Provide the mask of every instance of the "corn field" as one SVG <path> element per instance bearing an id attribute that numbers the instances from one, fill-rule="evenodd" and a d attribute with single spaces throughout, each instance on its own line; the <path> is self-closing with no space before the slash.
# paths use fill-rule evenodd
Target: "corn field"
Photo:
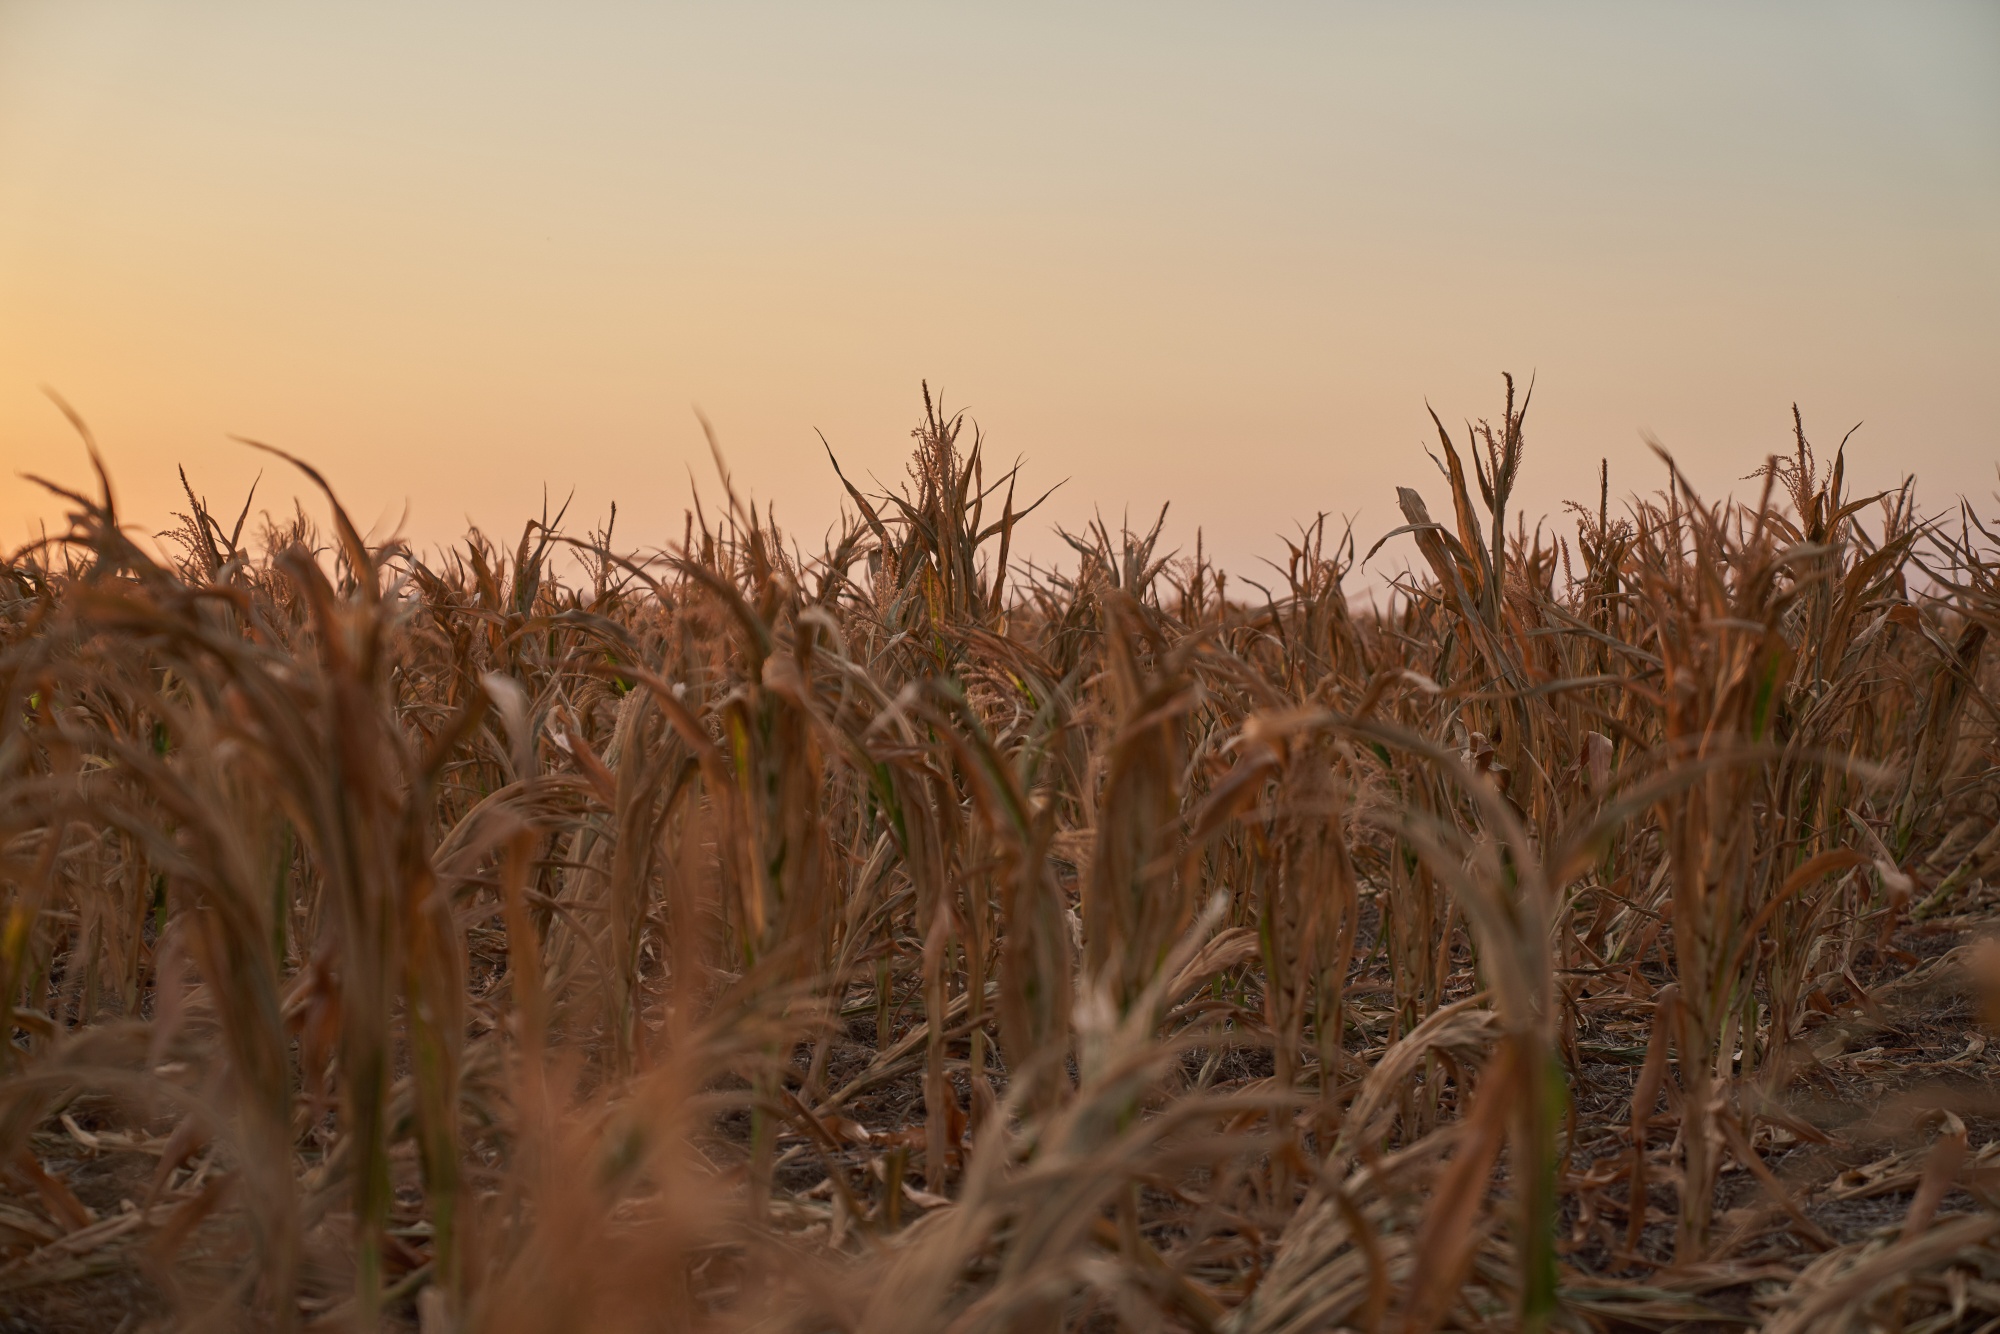
<path id="1" fill-rule="evenodd" d="M 510 550 L 477 533 L 435 556 L 366 541 L 312 469 L 323 507 L 260 524 L 197 499 L 160 541 L 135 541 L 102 485 L 62 495 L 70 525 L 0 564 L 0 983 L 13 1017 L 0 1057 L 0 1330 L 879 1331 L 2000 1330 L 2000 1110 L 1979 1012 L 2000 859 L 2000 739 L 1987 634 L 2000 620 L 2000 545 L 1972 501 L 1924 512 L 1911 488 L 1857 496 L 1803 427 L 1728 500 L 1703 499 L 1663 455 L 1656 490 L 1618 502 L 1604 473 L 1570 513 L 1531 526 L 1512 509 L 1528 407 L 1509 380 L 1500 417 L 1447 429 L 1387 535 L 1309 523 L 1256 584 L 1161 544 L 1161 530 L 1062 533 L 1070 558 L 1047 570 L 1018 557 L 1036 493 L 927 392 L 906 477 L 861 485 L 829 460 L 847 518 L 814 555 L 723 479 L 670 548 L 635 552 L 544 513 Z M 1402 552 L 1414 565 L 1378 600 L 1357 591 Z"/>

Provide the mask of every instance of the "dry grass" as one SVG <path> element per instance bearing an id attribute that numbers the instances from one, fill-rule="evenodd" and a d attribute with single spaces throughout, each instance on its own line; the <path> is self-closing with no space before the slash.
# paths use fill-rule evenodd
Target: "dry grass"
<path id="1" fill-rule="evenodd" d="M 334 501 L 328 541 L 301 515 L 252 539 L 191 496 L 170 564 L 127 539 L 109 495 L 74 495 L 70 531 L 0 566 L 0 981 L 14 1018 L 1 1061 L 0 1328 L 857 1331 L 1622 1329 L 1965 1330 L 2000 1327 L 1999 1122 L 1973 1005 L 2000 833 L 1989 631 L 2000 614 L 2000 545 L 1966 508 L 1923 524 L 1908 492 L 1854 498 L 1805 440 L 1762 470 L 1757 504 L 1703 502 L 1681 481 L 1614 514 L 1606 486 L 1562 540 L 1506 524 L 1526 414 L 1511 388 L 1501 419 L 1440 440 L 1444 520 L 1412 489 L 1400 503 L 1424 563 L 1378 616 L 1349 608 L 1356 547 L 1317 522 L 1291 544 L 1271 592 L 1238 597 L 1206 561 L 1160 551 L 1157 532 L 1069 534 L 1074 566 L 1017 569 L 1015 473 L 989 481 L 976 433 L 928 402 L 905 483 L 850 495 L 854 521 L 810 558 L 732 491 L 669 552 L 631 554 L 535 521 L 510 553 L 476 535 L 437 562 L 364 542 Z"/>

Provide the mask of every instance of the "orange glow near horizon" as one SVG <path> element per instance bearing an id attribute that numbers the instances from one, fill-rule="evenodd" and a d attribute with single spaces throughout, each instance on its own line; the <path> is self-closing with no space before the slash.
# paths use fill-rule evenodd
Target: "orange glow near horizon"
<path id="1" fill-rule="evenodd" d="M 1538 377 L 1521 498 L 1531 516 L 1594 491 L 1601 456 L 1619 493 L 1657 487 L 1650 433 L 1716 493 L 1787 441 L 1793 401 L 1823 447 L 1865 419 L 1848 453 L 1857 488 L 1916 475 L 1931 506 L 1991 496 L 2000 450 L 2000 11 L 1989 5 L 1338 7 L 723 7 L 92 5 L 0 0 L 0 530 L 9 547 L 59 510 L 17 473 L 85 484 L 87 461 L 42 386 L 57 389 L 94 427 L 128 517 L 149 532 L 180 504 L 175 464 L 222 510 L 265 470 L 259 507 L 287 508 L 298 486 L 229 436 L 263 438 L 320 465 L 361 523 L 435 545 L 476 522 L 509 543 L 548 490 L 581 527 L 618 505 L 621 540 L 644 546 L 678 538 L 691 475 L 714 491 L 695 406 L 714 422 L 736 477 L 812 545 L 841 499 L 815 430 L 855 477 L 899 478 L 922 379 L 983 425 L 996 458 L 1025 457 L 1031 487 L 1068 479 L 1045 513 L 1065 526 L 1173 505 L 1170 541 L 1208 545 L 1243 572 L 1316 510 L 1354 516 L 1363 547 L 1394 524 L 1397 482 L 1436 491 L 1426 401 L 1450 424 L 1498 412 L 1501 370 Z"/>

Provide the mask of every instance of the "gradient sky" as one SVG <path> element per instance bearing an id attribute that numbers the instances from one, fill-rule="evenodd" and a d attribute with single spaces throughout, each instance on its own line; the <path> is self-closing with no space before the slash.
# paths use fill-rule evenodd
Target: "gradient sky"
<path id="1" fill-rule="evenodd" d="M 593 521 L 616 499 L 625 541 L 677 538 L 691 470 L 713 491 L 695 407 L 713 419 L 739 481 L 815 539 L 840 497 L 813 430 L 824 430 L 853 474 L 899 475 L 924 376 L 1038 482 L 1069 479 L 1046 513 L 1068 524 L 1172 503 L 1176 541 L 1199 525 L 1233 568 L 1281 550 L 1273 535 L 1322 509 L 1355 516 L 1364 546 L 1395 523 L 1394 484 L 1442 490 L 1424 453 L 1427 398 L 1449 423 L 1499 411 L 1500 371 L 1539 375 L 1521 496 L 1532 512 L 1595 492 L 1595 460 L 1608 455 L 1616 491 L 1656 487 L 1649 432 L 1718 492 L 1788 442 L 1791 402 L 1827 446 L 1858 420 L 1850 471 L 1868 486 L 1914 471 L 1933 506 L 1968 491 L 1990 509 L 2000 451 L 2000 4 L 1058 5 L 138 3 L 0 0 L 0 540 L 12 545 L 48 507 L 17 471 L 84 481 L 84 455 L 41 387 L 59 390 L 95 427 L 129 515 L 151 531 L 177 500 L 174 463 L 229 509 L 264 462 L 227 437 L 256 435 L 321 464 L 362 522 L 436 543 L 474 520 L 511 541 L 547 486 Z M 262 496 L 284 507 L 294 480 L 270 472 Z"/>

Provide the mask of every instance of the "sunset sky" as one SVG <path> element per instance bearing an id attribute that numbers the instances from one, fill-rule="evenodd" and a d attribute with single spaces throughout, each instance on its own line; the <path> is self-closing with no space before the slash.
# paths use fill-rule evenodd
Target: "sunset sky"
<path id="1" fill-rule="evenodd" d="M 1991 512 L 2000 452 L 2000 4 L 1070 5 L 127 3 L 0 0 L 0 542 L 12 547 L 51 509 L 19 471 L 83 483 L 86 458 L 43 388 L 58 390 L 95 428 L 127 513 L 147 533 L 165 525 L 180 462 L 217 507 L 233 510 L 264 461 L 228 437 L 264 438 L 319 463 L 363 524 L 436 544 L 476 521 L 511 542 L 547 487 L 587 524 L 616 500 L 625 543 L 677 538 L 692 474 L 713 491 L 696 408 L 712 419 L 739 480 L 815 544 L 839 497 L 816 427 L 855 476 L 898 477 L 924 377 L 1038 483 L 1068 479 L 1046 513 L 1064 524 L 1172 503 L 1176 542 L 1200 526 L 1233 569 L 1281 550 L 1273 535 L 1320 510 L 1353 516 L 1364 547 L 1395 524 L 1394 484 L 1441 490 L 1425 454 L 1427 399 L 1450 424 L 1498 411 L 1502 370 L 1538 375 L 1521 498 L 1532 514 L 1593 492 L 1601 455 L 1619 492 L 1658 486 L 1648 433 L 1718 493 L 1788 439 L 1792 401 L 1828 448 L 1857 421 L 1850 472 L 1873 488 L 1913 471 L 1933 507 L 1967 491 Z M 295 479 L 268 472 L 259 505 L 288 506 Z"/>

